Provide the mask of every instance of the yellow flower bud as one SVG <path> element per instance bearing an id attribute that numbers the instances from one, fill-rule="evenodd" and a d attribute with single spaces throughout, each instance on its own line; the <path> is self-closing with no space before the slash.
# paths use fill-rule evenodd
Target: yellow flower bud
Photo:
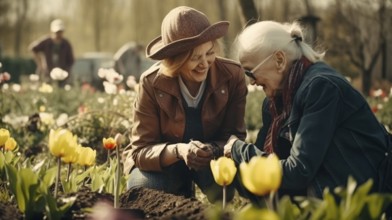
<path id="1" fill-rule="evenodd" d="M 12 151 L 16 148 L 17 144 L 14 138 L 10 137 L 5 143 L 5 149 L 11 151 Z"/>
<path id="2" fill-rule="evenodd" d="M 10 136 L 10 134 L 8 130 L 6 129 L 1 128 L 0 131 L 0 147 L 3 146 Z"/>
<path id="3" fill-rule="evenodd" d="M 86 161 L 85 165 L 90 166 L 94 165 L 96 161 L 96 150 L 91 149 L 93 148 L 88 147 L 87 149 L 87 153 L 88 152 L 86 157 Z"/>
<path id="4" fill-rule="evenodd" d="M 107 138 L 103 138 L 103 145 L 105 149 L 110 150 L 114 149 L 116 146 L 117 145 L 115 139 L 111 137 Z"/>
<path id="5" fill-rule="evenodd" d="M 240 166 L 241 179 L 243 184 L 248 190 L 256 195 L 260 196 L 265 195 L 273 191 L 277 191 L 281 183 L 282 175 L 282 170 L 281 165 L 277 156 L 273 154 L 267 158 L 263 157 L 254 157 L 247 163 L 241 163 Z"/>
<path id="6" fill-rule="evenodd" d="M 226 186 L 232 183 L 233 180 L 235 176 L 237 169 L 235 166 L 234 162 L 232 159 L 225 157 L 221 157 L 217 159 L 219 160 L 211 160 L 210 163 L 211 170 L 216 183 L 222 186 Z"/>
<path id="7" fill-rule="evenodd" d="M 79 164 L 83 166 L 90 166 L 95 164 L 96 158 L 96 151 L 89 147 L 82 147 L 80 150 L 80 156 L 77 162 Z"/>

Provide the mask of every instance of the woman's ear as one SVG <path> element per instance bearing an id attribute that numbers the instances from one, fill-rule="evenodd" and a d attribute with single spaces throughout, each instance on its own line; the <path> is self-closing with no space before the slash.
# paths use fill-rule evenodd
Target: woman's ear
<path id="1" fill-rule="evenodd" d="M 285 53 L 282 51 L 277 51 L 276 53 L 275 51 L 274 60 L 275 58 L 276 67 L 279 72 L 283 72 L 283 71 L 286 67 L 287 63 L 287 59 Z"/>

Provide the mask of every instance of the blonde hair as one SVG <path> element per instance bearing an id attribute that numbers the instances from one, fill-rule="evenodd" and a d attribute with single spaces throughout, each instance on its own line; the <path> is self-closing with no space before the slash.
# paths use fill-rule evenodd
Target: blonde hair
<path id="1" fill-rule="evenodd" d="M 288 24 L 290 23 L 283 24 L 273 21 L 260 21 L 244 29 L 240 35 L 236 38 L 237 54 L 237 58 L 240 59 L 242 57 L 250 55 L 262 58 L 278 50 L 284 51 L 286 53 L 288 61 L 293 61 L 299 59 L 304 56 L 313 63 L 322 60 L 326 52 L 318 52 L 312 49 L 312 47 L 303 41 L 303 31 L 300 25 L 297 23 Z"/>
<path id="2" fill-rule="evenodd" d="M 186 52 L 179 54 L 175 56 L 166 58 L 161 61 L 161 70 L 164 75 L 171 77 L 175 77 L 179 75 L 180 73 L 179 71 L 182 67 L 190 58 L 193 53 L 193 49 Z M 212 40 L 214 52 L 219 54 L 220 50 L 220 44 L 218 40 Z"/>

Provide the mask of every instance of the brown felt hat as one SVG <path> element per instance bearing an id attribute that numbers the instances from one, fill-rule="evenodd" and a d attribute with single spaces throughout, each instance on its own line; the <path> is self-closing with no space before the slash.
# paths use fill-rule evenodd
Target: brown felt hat
<path id="1" fill-rule="evenodd" d="M 146 56 L 155 60 L 161 60 L 190 50 L 203 43 L 217 39 L 223 36 L 227 33 L 229 22 L 227 21 L 221 21 L 211 25 L 206 15 L 195 9 L 185 6 L 181 6 L 173 9 L 166 15 L 162 22 L 161 31 L 161 35 L 150 42 L 146 49 Z"/>

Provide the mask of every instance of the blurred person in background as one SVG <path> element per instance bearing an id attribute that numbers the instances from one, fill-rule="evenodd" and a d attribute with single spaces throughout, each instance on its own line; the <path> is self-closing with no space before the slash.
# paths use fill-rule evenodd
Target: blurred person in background
<path id="1" fill-rule="evenodd" d="M 282 24 L 272 21 L 261 21 L 244 29 L 237 39 L 238 57 L 245 70 L 245 74 L 250 78 L 250 83 L 255 85 L 262 86 L 267 97 L 263 106 L 263 127 L 260 132 L 256 145 L 246 143 L 233 135 L 225 146 L 224 153 L 234 159 L 236 163 L 247 162 L 254 156 L 266 156 L 270 154 L 276 154 L 280 159 L 283 171 L 283 176 L 280 189 L 292 194 L 305 191 L 307 195 L 322 198 L 324 189 L 328 188 L 331 193 L 337 187 L 347 185 L 348 176 L 352 176 L 361 185 L 369 179 L 373 180 L 372 192 L 392 192 L 392 149 L 390 137 L 385 128 L 377 119 L 370 108 L 365 98 L 346 80 L 344 76 L 322 61 L 324 53 L 317 52 L 304 42 L 302 28 L 297 24 Z M 240 187 L 238 192 L 242 192 L 247 197 L 253 197 L 247 191 Z"/>
<path id="2" fill-rule="evenodd" d="M 72 47 L 69 41 L 63 36 L 65 29 L 64 23 L 61 19 L 56 19 L 51 22 L 50 27 L 51 34 L 48 36 L 43 37 L 33 42 L 28 48 L 33 52 L 35 61 L 37 68 L 36 73 L 40 75 L 41 81 L 46 82 L 51 82 L 50 73 L 56 67 L 60 68 L 68 73 L 68 76 L 64 79 L 59 81 L 59 86 L 62 87 L 66 84 L 70 84 L 70 71 L 72 66 L 74 62 L 74 57 Z"/>
<path id="3" fill-rule="evenodd" d="M 124 78 L 128 78 L 130 76 L 134 76 L 135 79 L 138 83 L 141 73 L 141 64 L 140 51 L 141 51 L 143 47 L 135 42 L 129 42 L 125 44 L 115 53 L 114 57 L 114 69 L 120 74 L 124 76 Z"/>
<path id="4" fill-rule="evenodd" d="M 124 169 L 126 174 L 130 174 L 127 187 L 143 187 L 157 189 L 170 193 L 187 197 L 194 196 L 193 183 L 194 181 L 211 202 L 222 200 L 222 189 L 214 180 L 209 165 L 211 160 L 222 155 L 224 145 L 232 133 L 242 140 L 246 138 L 246 130 L 244 118 L 247 91 L 244 72 L 240 65 L 234 61 L 218 57 L 219 47 L 217 40 L 227 33 L 229 22 L 223 21 L 211 24 L 205 14 L 190 7 L 180 6 L 170 11 L 163 20 L 161 30 L 161 36 L 153 40 L 146 48 L 146 56 L 159 61 L 142 74 L 134 105 L 133 124 L 130 144 L 124 151 Z M 234 187 L 229 186 L 227 200 L 231 200 L 234 195 Z"/>

